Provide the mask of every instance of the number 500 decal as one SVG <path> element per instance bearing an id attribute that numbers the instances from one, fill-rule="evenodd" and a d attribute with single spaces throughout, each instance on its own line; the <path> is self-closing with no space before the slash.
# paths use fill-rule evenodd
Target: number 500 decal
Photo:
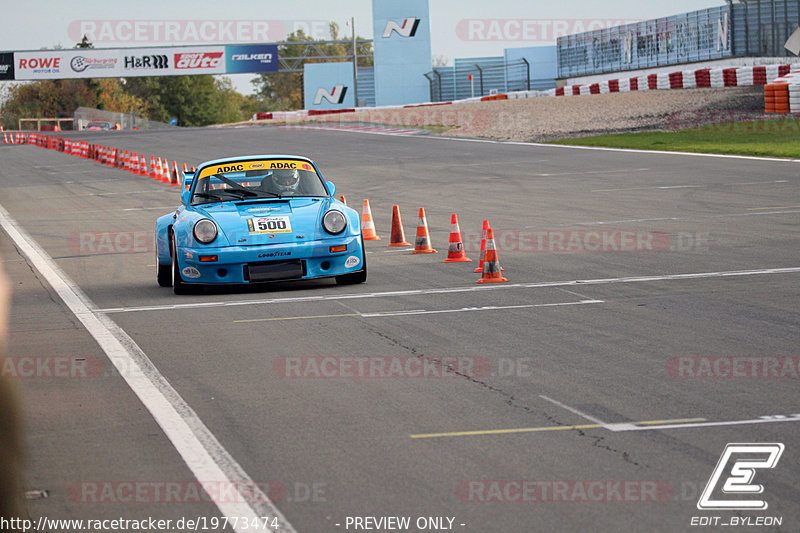
<path id="1" fill-rule="evenodd" d="M 292 233 L 292 231 L 289 219 L 287 216 L 275 216 L 273 217 L 268 217 L 252 218 L 247 220 L 250 235 L 257 234 Z"/>

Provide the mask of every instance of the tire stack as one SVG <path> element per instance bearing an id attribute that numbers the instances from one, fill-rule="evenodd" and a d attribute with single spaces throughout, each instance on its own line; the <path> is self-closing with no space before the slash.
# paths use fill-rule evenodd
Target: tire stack
<path id="1" fill-rule="evenodd" d="M 787 113 L 790 111 L 789 104 L 789 85 L 785 82 L 766 84 L 765 87 L 765 113 Z"/>

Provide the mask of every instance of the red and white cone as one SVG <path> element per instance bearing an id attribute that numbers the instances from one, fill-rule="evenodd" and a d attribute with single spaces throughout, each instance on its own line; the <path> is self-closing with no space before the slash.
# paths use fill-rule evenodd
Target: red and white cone
<path id="1" fill-rule="evenodd" d="M 487 232 L 487 238 L 485 254 L 482 277 L 477 283 L 486 283 L 507 282 L 508 280 L 502 274 L 494 240 L 493 230 L 490 227 Z"/>
<path id="2" fill-rule="evenodd" d="M 446 263 L 459 262 L 470 262 L 471 260 L 466 255 L 463 242 L 457 218 L 457 216 L 454 212 L 451 216 L 451 229 L 449 242 L 448 257 L 442 262 Z"/>
<path id="3" fill-rule="evenodd" d="M 485 260 L 485 255 L 487 236 L 490 225 L 488 220 L 484 220 L 482 230 L 481 236 L 480 255 L 478 267 L 475 268 L 474 272 L 479 273 L 483 272 L 483 267 Z M 501 271 L 505 270 L 501 268 Z"/>
<path id="4" fill-rule="evenodd" d="M 415 241 L 415 247 L 411 254 L 434 253 L 439 253 L 431 246 L 429 233 L 425 216 L 424 208 L 420 207 L 419 211 L 417 231 Z"/>
<path id="5" fill-rule="evenodd" d="M 172 186 L 178 186 L 180 185 L 179 181 L 179 177 L 177 163 L 176 161 L 173 161 L 173 166 L 172 173 L 171 173 L 169 185 Z"/>
<path id="6" fill-rule="evenodd" d="M 368 200 L 366 198 L 363 202 L 362 217 L 361 225 L 362 235 L 364 240 L 380 240 L 380 237 L 377 235 Z"/>

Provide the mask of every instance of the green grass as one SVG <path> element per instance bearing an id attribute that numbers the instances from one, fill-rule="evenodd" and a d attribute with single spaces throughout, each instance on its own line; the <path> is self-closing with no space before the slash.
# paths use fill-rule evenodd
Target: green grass
<path id="1" fill-rule="evenodd" d="M 628 133 L 564 139 L 551 142 L 555 144 L 593 146 L 650 150 L 674 151 L 778 157 L 783 158 L 800 158 L 800 118 L 729 123 L 673 131 Z"/>

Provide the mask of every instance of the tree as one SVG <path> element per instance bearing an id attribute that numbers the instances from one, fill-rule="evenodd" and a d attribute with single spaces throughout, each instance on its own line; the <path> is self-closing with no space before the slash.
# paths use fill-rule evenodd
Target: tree
<path id="1" fill-rule="evenodd" d="M 217 123 L 239 121 L 244 119 L 242 106 L 244 97 L 234 90 L 228 77 L 217 81 L 211 74 L 210 75 L 147 77 L 127 79 L 125 91 L 147 103 L 145 114 L 152 120 L 167 122 L 174 116 L 180 126 L 204 126 Z"/>
<path id="2" fill-rule="evenodd" d="M 75 45 L 75 48 L 94 48 L 94 44 L 89 41 L 87 35 L 86 37 L 85 33 L 81 41 Z"/>

